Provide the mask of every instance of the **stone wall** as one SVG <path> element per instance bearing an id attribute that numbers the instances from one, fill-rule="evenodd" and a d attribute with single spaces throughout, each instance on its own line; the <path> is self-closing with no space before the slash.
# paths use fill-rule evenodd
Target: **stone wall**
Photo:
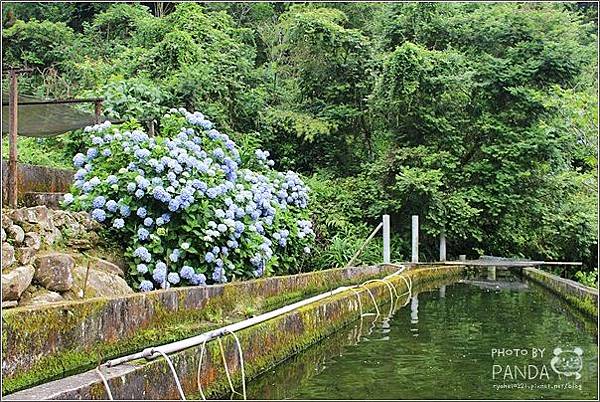
<path id="1" fill-rule="evenodd" d="M 104 246 L 99 235 L 99 224 L 90 219 L 87 213 L 81 212 L 77 213 L 50 209 L 44 206 L 31 207 L 33 208 L 7 209 L 2 210 L 2 308 L 78 299 L 95 296 L 111 296 L 132 293 L 123 278 L 123 270 L 118 265 L 98 257 L 94 257 Z"/>

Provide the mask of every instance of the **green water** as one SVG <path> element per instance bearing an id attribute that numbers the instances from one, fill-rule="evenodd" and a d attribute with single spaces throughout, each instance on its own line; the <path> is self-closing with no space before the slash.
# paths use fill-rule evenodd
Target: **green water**
<path id="1" fill-rule="evenodd" d="M 248 384 L 248 399 L 543 399 L 597 399 L 597 336 L 595 322 L 588 321 L 540 287 L 511 276 L 497 279 L 501 282 L 484 279 L 469 283 L 456 283 L 439 290 L 418 294 L 408 306 L 396 310 L 391 319 L 368 317 L 287 361 Z M 558 346 L 563 350 L 552 364 L 553 352 Z M 577 347 L 582 350 L 581 363 L 573 350 Z M 509 354 L 508 349 L 518 349 L 519 356 Z"/>

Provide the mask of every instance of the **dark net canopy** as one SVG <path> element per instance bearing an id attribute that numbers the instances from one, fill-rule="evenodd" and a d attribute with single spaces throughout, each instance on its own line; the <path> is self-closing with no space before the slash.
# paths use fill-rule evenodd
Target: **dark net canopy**
<path id="1" fill-rule="evenodd" d="M 93 124 L 95 120 L 95 113 L 87 113 L 74 107 L 74 104 L 58 104 L 24 105 L 18 104 L 18 114 L 17 131 L 19 135 L 31 137 L 52 137 Z M 2 105 L 2 134 L 8 134 L 9 130 L 9 105 Z M 41 101 L 39 99 L 25 95 L 19 95 L 19 102 Z M 3 93 L 3 101 L 9 100 L 8 94 Z M 94 110 L 94 104 L 90 102 L 89 109 Z M 101 121 L 106 120 L 101 117 Z"/>

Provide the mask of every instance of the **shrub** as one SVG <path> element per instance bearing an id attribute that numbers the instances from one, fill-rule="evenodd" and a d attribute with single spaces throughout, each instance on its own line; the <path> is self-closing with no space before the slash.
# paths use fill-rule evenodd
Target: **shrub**
<path id="1" fill-rule="evenodd" d="M 586 271 L 579 271 L 575 273 L 575 277 L 577 281 L 587 286 L 593 287 L 596 288 L 598 287 L 598 271 L 597 269 L 593 271 L 584 272 Z"/>
<path id="2" fill-rule="evenodd" d="M 85 154 L 79 153 L 73 159 L 77 171 L 71 193 L 65 197 L 65 205 L 72 209 L 89 211 L 94 219 L 105 224 L 126 247 L 126 254 L 131 260 L 129 276 L 134 286 L 144 291 L 162 287 L 226 282 L 231 279 L 250 278 L 296 269 L 308 260 L 314 235 L 308 215 L 308 190 L 299 176 L 291 171 L 284 173 L 273 170 L 268 151 L 257 149 L 252 153 L 242 150 L 225 134 L 219 133 L 201 113 L 190 113 L 184 109 L 173 109 L 161 119 L 161 136 L 152 139 L 134 123 L 115 128 L 108 122 L 84 129 L 90 133 L 90 147 Z"/>

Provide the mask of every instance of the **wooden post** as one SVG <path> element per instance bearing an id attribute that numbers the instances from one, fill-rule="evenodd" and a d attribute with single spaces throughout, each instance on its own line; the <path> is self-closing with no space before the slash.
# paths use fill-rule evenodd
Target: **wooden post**
<path id="1" fill-rule="evenodd" d="M 97 100 L 95 103 L 95 124 L 99 124 L 100 122 L 100 118 L 102 110 L 102 102 L 101 100 Z"/>
<path id="2" fill-rule="evenodd" d="M 17 202 L 17 196 L 18 192 L 17 187 L 17 143 L 18 121 L 18 94 L 17 71 L 11 70 L 9 74 L 10 78 L 9 101 L 9 152 L 8 175 L 8 203 L 12 208 L 16 208 Z"/>

